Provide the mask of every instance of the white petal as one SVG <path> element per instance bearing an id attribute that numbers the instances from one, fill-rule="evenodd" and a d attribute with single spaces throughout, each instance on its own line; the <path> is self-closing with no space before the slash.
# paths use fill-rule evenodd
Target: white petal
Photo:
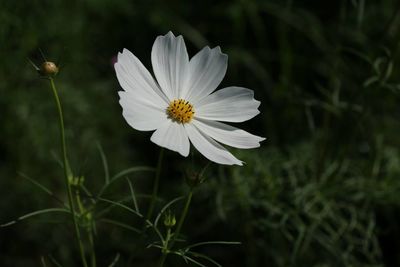
<path id="1" fill-rule="evenodd" d="M 261 141 L 266 139 L 249 133 L 245 131 L 235 127 L 222 123 L 214 121 L 207 121 L 193 120 L 193 124 L 203 132 L 207 135 L 219 142 L 233 147 L 246 149 L 259 147 Z"/>
<path id="2" fill-rule="evenodd" d="M 151 141 L 162 147 L 178 152 L 183 156 L 186 157 L 188 156 L 190 148 L 190 144 L 185 130 L 182 124 L 178 123 L 169 120 L 155 131 L 151 137 Z"/>
<path id="3" fill-rule="evenodd" d="M 170 101 L 174 99 L 178 98 L 187 78 L 187 74 L 189 63 L 186 47 L 182 36 L 176 37 L 170 32 L 164 36 L 158 36 L 155 41 L 152 50 L 151 57 L 154 74 L 161 88 L 167 96 Z"/>
<path id="4" fill-rule="evenodd" d="M 160 89 L 151 75 L 148 71 L 138 59 L 128 50 L 124 48 L 123 52 L 118 54 L 118 62 L 114 65 L 116 72 L 118 80 L 121 86 L 125 91 L 134 92 L 150 99 L 152 99 L 155 105 L 164 105 L 169 103 L 168 99 L 165 95 Z"/>
<path id="5" fill-rule="evenodd" d="M 120 91 L 119 94 L 120 98 L 119 102 L 123 109 L 123 115 L 128 124 L 135 129 L 143 131 L 149 131 L 157 129 L 160 125 L 164 123 L 168 120 L 167 115 L 164 108 L 158 107 L 153 104 L 155 103 L 146 98 L 141 97 L 137 97 L 134 93 L 130 92 Z"/>
<path id="6" fill-rule="evenodd" d="M 195 116 L 201 119 L 222 121 L 235 122 L 242 122 L 250 119 L 260 113 L 258 109 L 260 102 L 254 99 L 254 92 L 250 89 L 239 87 L 228 87 L 217 91 L 205 98 L 194 106 L 195 110 Z"/>
<path id="7" fill-rule="evenodd" d="M 211 138 L 206 135 L 199 130 L 192 124 L 189 123 L 184 125 L 191 142 L 199 152 L 205 156 L 208 159 L 219 164 L 232 165 L 236 164 L 241 166 L 242 162 L 236 158 L 228 151 L 226 149 Z"/>
<path id="8" fill-rule="evenodd" d="M 222 53 L 220 47 L 218 47 L 211 49 L 207 46 L 199 52 L 190 60 L 189 67 L 189 77 L 182 93 L 182 98 L 194 103 L 199 100 L 205 97 L 215 90 L 225 76 L 227 67 L 228 56 Z"/>

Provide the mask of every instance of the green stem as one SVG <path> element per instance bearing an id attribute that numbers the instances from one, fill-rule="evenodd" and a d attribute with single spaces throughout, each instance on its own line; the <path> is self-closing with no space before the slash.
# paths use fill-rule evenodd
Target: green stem
<path id="1" fill-rule="evenodd" d="M 167 239 L 167 245 L 166 249 L 164 249 L 162 253 L 163 253 L 159 263 L 159 267 L 163 267 L 169 251 L 173 246 L 176 241 L 176 239 L 179 235 L 182 227 L 187 215 L 189 209 L 193 194 L 194 193 L 191 189 L 186 199 L 186 202 L 182 213 L 179 219 L 178 224 L 176 230 L 173 235 L 170 242 Z"/>
<path id="2" fill-rule="evenodd" d="M 168 254 L 168 252 L 163 252 L 163 253 L 158 266 L 161 267 L 163 267 Z"/>
<path id="3" fill-rule="evenodd" d="M 155 180 L 154 182 L 152 196 L 149 209 L 147 214 L 146 217 L 146 221 L 150 219 L 153 214 L 154 209 L 159 187 L 159 183 L 161 171 L 162 163 L 163 158 L 164 150 L 165 149 L 161 148 L 158 159 L 156 173 Z"/>
<path id="4" fill-rule="evenodd" d="M 167 234 L 163 247 L 162 252 L 162 256 L 160 260 L 159 265 L 161 267 L 163 266 L 166 259 L 166 257 L 168 253 L 169 246 L 169 242 L 171 237 L 171 228 L 168 228 L 167 233 Z"/>
<path id="5" fill-rule="evenodd" d="M 193 192 L 191 189 L 187 197 L 184 209 L 181 215 L 175 232 L 170 243 L 170 249 L 173 246 L 176 240 L 176 239 L 179 235 L 182 227 L 187 215 L 192 198 L 193 194 Z"/>
<path id="6" fill-rule="evenodd" d="M 77 240 L 80 251 L 81 260 L 84 267 L 88 267 L 84 252 L 82 241 L 80 235 L 78 224 L 75 217 L 75 211 L 74 206 L 71 186 L 69 182 L 68 175 L 68 167 L 67 156 L 65 136 L 65 132 L 63 116 L 62 108 L 61 104 L 55 84 L 53 78 L 49 78 L 51 86 L 57 106 L 59 118 L 60 134 L 61 141 L 62 147 L 63 162 L 64 176 L 65 184 L 67 189 L 69 206 L 70 207 L 71 215 L 75 231 L 75 235 Z"/>
<path id="7" fill-rule="evenodd" d="M 91 265 L 92 267 L 96 267 L 96 256 L 94 244 L 93 231 L 93 223 L 91 220 L 90 225 L 92 226 L 88 227 L 88 231 L 89 241 L 91 248 Z"/>
<path id="8" fill-rule="evenodd" d="M 94 239 L 93 234 L 94 228 L 93 219 L 91 215 L 91 213 L 88 213 L 83 204 L 81 200 L 80 191 L 77 187 L 76 192 L 76 201 L 78 205 L 79 211 L 81 216 L 85 216 L 85 226 L 90 247 L 90 259 L 91 267 L 96 267 L 96 257 L 94 243 Z"/>

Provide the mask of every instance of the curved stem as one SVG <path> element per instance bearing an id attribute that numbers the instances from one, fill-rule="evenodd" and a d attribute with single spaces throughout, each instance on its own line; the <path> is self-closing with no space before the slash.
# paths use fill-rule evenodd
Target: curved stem
<path id="1" fill-rule="evenodd" d="M 186 202 L 184 208 L 180 217 L 178 223 L 176 230 L 173 235 L 170 242 L 167 243 L 167 247 L 163 252 L 162 256 L 159 263 L 159 267 L 163 267 L 164 264 L 170 249 L 172 248 L 176 240 L 177 236 L 179 236 L 180 232 L 187 215 L 189 209 L 193 194 L 193 192 L 191 189 L 186 199 Z"/>
<path id="2" fill-rule="evenodd" d="M 146 216 L 146 221 L 150 219 L 153 214 L 154 209 L 157 196 L 158 192 L 160 176 L 161 172 L 162 162 L 163 158 L 164 150 L 165 149 L 161 148 L 158 159 L 156 173 L 155 180 L 154 182 L 152 196 L 150 206 L 148 212 Z"/>
<path id="3" fill-rule="evenodd" d="M 69 182 L 68 175 L 68 167 L 67 156 L 65 136 L 65 132 L 63 116 L 62 108 L 61 104 L 55 84 L 53 78 L 49 77 L 50 83 L 54 96 L 57 107 L 59 118 L 60 135 L 62 151 L 63 161 L 64 176 L 65 184 L 67 189 L 68 197 L 68 201 L 70 209 L 72 219 L 75 231 L 75 235 L 78 243 L 81 258 L 83 266 L 86 267 L 88 266 L 84 253 L 84 251 L 79 229 L 78 224 L 75 217 L 75 212 L 73 199 L 71 186 Z"/>

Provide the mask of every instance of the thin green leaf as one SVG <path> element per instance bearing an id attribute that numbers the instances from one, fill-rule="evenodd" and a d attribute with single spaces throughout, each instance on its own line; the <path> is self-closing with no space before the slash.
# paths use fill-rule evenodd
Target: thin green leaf
<path id="1" fill-rule="evenodd" d="M 242 242 L 232 241 L 207 241 L 205 242 L 201 242 L 190 245 L 185 248 L 188 249 L 189 249 L 200 246 L 212 244 L 215 245 L 240 245 L 241 243 Z"/>
<path id="2" fill-rule="evenodd" d="M 367 87 L 374 83 L 378 82 L 379 81 L 379 77 L 377 76 L 373 76 L 364 81 L 363 86 L 363 87 Z"/>
<path id="3" fill-rule="evenodd" d="M 105 184 L 109 184 L 110 180 L 110 176 L 108 164 L 107 159 L 101 146 L 100 143 L 97 143 L 97 147 L 99 151 L 101 157 L 104 170 L 105 180 Z"/>
<path id="4" fill-rule="evenodd" d="M 61 169 L 65 169 L 64 168 L 63 160 L 59 157 L 59 155 L 53 151 L 51 153 L 54 159 Z M 73 176 L 73 175 L 70 165 L 69 161 L 67 159 L 67 169 L 66 167 L 68 175 L 69 176 Z"/>
<path id="5" fill-rule="evenodd" d="M 383 78 L 383 82 L 386 82 L 390 77 L 392 73 L 394 65 L 392 61 L 389 61 L 385 74 L 385 76 Z"/>
<path id="6" fill-rule="evenodd" d="M 143 215 L 127 206 L 118 202 L 103 198 L 99 198 L 99 200 L 112 204 L 115 206 L 121 207 L 122 208 L 128 211 L 129 211 L 134 214 L 141 218 L 143 218 Z"/>
<path id="7" fill-rule="evenodd" d="M 148 220 L 146 220 L 145 223 L 147 224 L 156 232 L 160 239 L 161 243 L 164 243 L 165 241 L 165 240 L 161 233 L 155 225 L 153 224 Z"/>
<path id="8" fill-rule="evenodd" d="M 122 228 L 132 231 L 136 233 L 140 233 L 142 232 L 138 229 L 127 224 L 123 223 L 113 220 L 105 218 L 100 219 L 100 221 L 101 222 L 102 222 L 110 224 L 121 227 Z"/>
<path id="9" fill-rule="evenodd" d="M 38 48 L 40 54 L 44 62 L 47 62 L 48 61 L 45 56 L 41 48 Z"/>
<path id="10" fill-rule="evenodd" d="M 81 189 L 83 189 L 83 192 L 87 195 L 84 197 L 88 197 L 94 205 L 95 203 L 96 205 L 96 201 L 95 198 L 91 192 L 89 191 L 85 185 L 81 185 Z"/>
<path id="11" fill-rule="evenodd" d="M 47 267 L 44 257 L 42 255 L 41 260 L 41 262 L 43 267 Z"/>
<path id="12" fill-rule="evenodd" d="M 33 67 L 36 71 L 39 71 L 40 69 L 31 59 L 27 58 L 27 59 L 29 62 Z"/>
<path id="13" fill-rule="evenodd" d="M 99 218 L 101 217 L 113 208 L 115 206 L 109 206 L 96 213 L 96 217 Z M 120 203 L 128 202 L 131 198 L 131 196 L 128 196 L 123 198 L 118 201 Z M 149 198 L 152 196 L 145 194 L 139 194 L 135 197 L 140 198 Z"/>
<path id="14" fill-rule="evenodd" d="M 203 254 L 192 252 L 188 252 L 188 254 L 190 254 L 196 257 L 205 259 L 206 260 L 212 263 L 218 267 L 222 267 L 223 266 L 211 258 Z"/>
<path id="15" fill-rule="evenodd" d="M 380 76 L 381 74 L 381 66 L 380 68 L 381 64 L 383 64 L 386 60 L 386 58 L 382 57 L 380 57 L 376 59 L 373 64 L 373 67 L 376 73 Z"/>
<path id="16" fill-rule="evenodd" d="M 186 258 L 183 254 L 181 255 L 182 254 L 177 254 L 179 255 L 183 258 L 186 264 L 189 264 L 188 260 Z"/>
<path id="17" fill-rule="evenodd" d="M 113 261 L 114 262 L 110 262 L 112 263 L 107 267 L 114 267 L 117 262 L 119 261 L 120 255 L 118 252 L 116 256 Z"/>
<path id="18" fill-rule="evenodd" d="M 164 247 L 159 245 L 155 243 L 151 244 L 150 244 L 145 248 L 149 248 L 156 247 L 154 248 L 164 249 Z"/>
<path id="19" fill-rule="evenodd" d="M 100 190 L 98 194 L 98 197 L 100 197 L 108 187 L 119 179 L 131 173 L 139 172 L 143 171 L 144 172 L 148 171 L 150 172 L 154 172 L 155 170 L 154 168 L 145 166 L 139 166 L 137 167 L 133 167 L 122 171 L 110 178 L 109 183 L 104 184 L 103 186 Z"/>
<path id="20" fill-rule="evenodd" d="M 371 65 L 373 65 L 373 60 L 372 60 L 365 54 L 356 49 L 349 47 L 344 47 L 340 49 L 343 50 L 341 51 L 347 52 L 358 57 L 360 59 Z"/>
<path id="21" fill-rule="evenodd" d="M 96 218 L 100 218 L 104 215 L 108 213 L 109 211 L 115 207 L 115 205 L 111 205 L 97 212 L 96 213 Z M 125 197 L 119 200 L 119 204 L 120 203 L 128 202 L 131 198 L 132 197 L 129 196 Z"/>
<path id="22" fill-rule="evenodd" d="M 19 175 L 23 178 L 27 180 L 39 188 L 43 191 L 52 196 L 54 195 L 52 191 L 46 187 L 35 180 L 31 178 L 25 174 L 21 172 L 18 172 Z"/>
<path id="23" fill-rule="evenodd" d="M 142 171 L 146 171 L 153 172 L 155 171 L 154 167 L 143 166 L 139 166 L 137 167 L 132 167 L 124 170 L 115 175 L 110 179 L 110 183 L 112 183 L 118 179 L 127 175 L 131 173 L 139 172 Z"/>
<path id="24" fill-rule="evenodd" d="M 61 159 L 58 154 L 54 151 L 52 151 L 51 154 L 54 159 L 59 167 L 63 168 L 63 163 Z"/>
<path id="25" fill-rule="evenodd" d="M 49 254 L 48 256 L 51 262 L 57 266 L 58 267 L 63 267 L 60 263 L 55 260 L 54 257 L 53 257 Z"/>
<path id="26" fill-rule="evenodd" d="M 126 179 L 129 185 L 131 195 L 132 199 L 135 209 L 138 213 L 140 213 L 139 208 L 137 202 L 136 195 L 135 195 L 133 187 L 131 182 L 127 177 Z"/>
<path id="27" fill-rule="evenodd" d="M 360 0 L 358 5 L 358 9 L 357 20 L 358 28 L 362 28 L 361 27 L 363 21 L 365 5 L 365 0 Z"/>
<path id="28" fill-rule="evenodd" d="M 50 209 L 45 209 L 32 212 L 19 217 L 16 220 L 0 225 L 0 227 L 4 227 L 12 225 L 18 222 L 28 218 L 43 214 L 55 212 L 63 212 L 70 213 L 70 211 L 66 209 L 58 208 L 48 208 Z"/>
<path id="29" fill-rule="evenodd" d="M 299 230 L 300 232 L 294 244 L 294 248 L 292 252 L 291 258 L 293 263 L 295 263 L 299 252 L 304 241 L 307 231 L 305 226 L 301 225 L 300 226 Z"/>
<path id="30" fill-rule="evenodd" d="M 117 202 L 110 200 L 102 198 L 99 198 L 99 200 L 112 204 L 113 206 L 117 206 L 122 208 L 136 215 L 141 218 L 145 218 L 144 217 L 143 215 L 139 213 L 127 206 L 118 202 Z M 146 220 L 145 223 L 149 225 L 152 229 L 153 228 L 162 241 L 163 243 L 164 241 L 164 239 L 162 235 L 158 229 L 148 220 Z"/>
<path id="31" fill-rule="evenodd" d="M 202 263 L 199 262 L 184 254 L 178 252 L 174 252 L 172 253 L 180 256 L 186 261 L 186 260 L 191 262 L 199 266 L 203 267 L 207 267 L 207 266 L 202 264 Z"/>
<path id="32" fill-rule="evenodd" d="M 34 185 L 46 193 L 60 203 L 65 207 L 66 207 L 65 203 L 61 200 L 49 189 L 35 180 L 31 178 L 25 174 L 20 172 L 17 173 L 23 178 L 27 180 Z"/>

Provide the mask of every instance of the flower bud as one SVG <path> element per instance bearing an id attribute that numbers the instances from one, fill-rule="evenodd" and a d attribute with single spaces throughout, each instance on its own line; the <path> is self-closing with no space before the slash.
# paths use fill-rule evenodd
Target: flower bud
<path id="1" fill-rule="evenodd" d="M 203 183 L 204 182 L 204 178 L 203 178 L 201 173 L 193 172 L 195 173 L 191 173 L 186 176 L 186 182 L 189 186 L 190 188 L 194 188 Z"/>
<path id="2" fill-rule="evenodd" d="M 93 216 L 91 212 L 87 212 L 85 216 L 86 221 L 89 223 L 93 220 Z"/>
<path id="3" fill-rule="evenodd" d="M 44 62 L 43 62 L 39 70 L 39 73 L 44 76 L 54 76 L 58 73 L 59 69 L 56 65 L 55 63 L 48 61 Z"/>
<path id="4" fill-rule="evenodd" d="M 76 187 L 82 186 L 84 182 L 84 176 L 77 177 L 70 175 L 69 174 L 68 180 L 70 185 Z"/>
<path id="5" fill-rule="evenodd" d="M 168 228 L 172 228 L 176 223 L 176 219 L 174 215 L 168 210 L 164 216 L 164 225 Z"/>

